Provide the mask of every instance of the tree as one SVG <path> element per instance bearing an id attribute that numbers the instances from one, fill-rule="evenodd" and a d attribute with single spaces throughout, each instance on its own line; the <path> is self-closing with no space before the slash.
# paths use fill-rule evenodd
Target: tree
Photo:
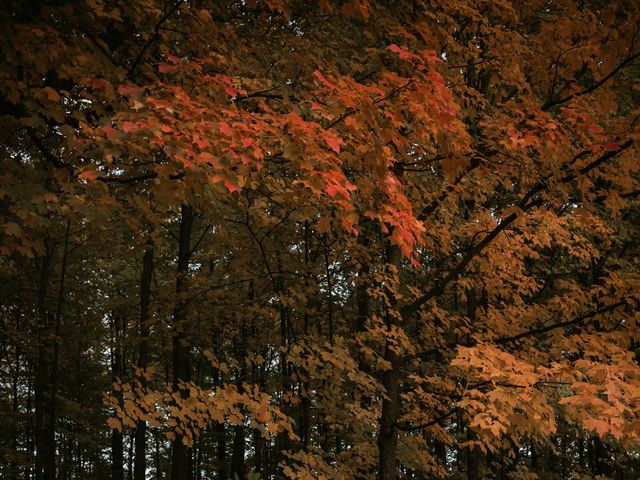
<path id="1" fill-rule="evenodd" d="M 2 266 L 2 408 L 13 421 L 1 440 L 6 478 L 150 478 L 332 478 L 548 478 L 587 475 L 637 479 L 638 405 L 640 390 L 638 355 L 638 163 L 639 7 L 623 1 L 501 2 L 344 1 L 144 2 L 9 2 L 2 10 L 1 114 L 3 123 L 1 204 Z"/>

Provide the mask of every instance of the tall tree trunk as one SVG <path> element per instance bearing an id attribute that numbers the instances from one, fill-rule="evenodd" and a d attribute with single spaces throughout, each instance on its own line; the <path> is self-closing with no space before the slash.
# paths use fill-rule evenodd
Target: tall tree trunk
<path id="1" fill-rule="evenodd" d="M 154 478 L 157 480 L 164 478 L 163 473 L 161 452 L 160 445 L 160 435 L 157 429 L 154 433 L 155 452 L 154 453 Z"/>
<path id="2" fill-rule="evenodd" d="M 16 348 L 16 361 L 13 370 L 11 390 L 12 402 L 12 414 L 13 418 L 11 424 L 11 447 L 14 455 L 10 463 L 10 468 L 9 468 L 11 480 L 18 480 L 18 464 L 16 461 L 15 456 L 18 451 L 18 417 L 19 419 L 18 392 L 19 373 L 20 365 L 20 350 Z"/>
<path id="3" fill-rule="evenodd" d="M 252 432 L 252 439 L 254 452 L 253 463 L 253 468 L 255 472 L 262 475 L 261 479 L 262 478 L 267 478 L 264 475 L 263 453 L 265 441 L 261 434 L 257 429 Z"/>
<path id="4" fill-rule="evenodd" d="M 227 480 L 228 476 L 226 447 L 227 443 L 227 430 L 224 423 L 217 423 L 213 425 L 214 437 L 216 444 L 215 450 L 216 466 L 216 480 Z M 212 374 L 215 387 L 222 388 L 224 384 L 224 373 L 215 367 Z M 215 337 L 214 346 L 215 344 L 215 349 L 214 353 L 218 359 L 222 358 L 221 332 L 217 331 Z"/>
<path id="5" fill-rule="evenodd" d="M 127 468 L 127 474 L 126 478 L 130 480 L 133 476 L 133 467 L 134 445 L 134 434 L 130 434 L 128 437 Z"/>
<path id="6" fill-rule="evenodd" d="M 309 446 L 311 425 L 311 404 L 310 371 L 305 371 L 305 380 L 299 383 L 300 399 L 300 406 L 298 423 L 299 427 L 297 433 L 300 438 L 301 448 L 306 452 Z M 312 275 L 309 268 L 310 254 L 310 228 L 308 222 L 305 220 L 304 229 L 304 255 L 305 277 L 305 289 L 309 289 L 310 284 L 312 280 Z M 313 296 L 304 308 L 303 321 L 303 329 L 306 342 L 308 341 L 310 326 L 310 309 L 317 304 L 317 299 Z M 330 284 L 329 277 L 327 282 Z"/>
<path id="7" fill-rule="evenodd" d="M 383 399 L 379 430 L 377 439 L 378 451 L 378 480 L 392 480 L 396 479 L 397 461 L 397 429 L 396 425 L 400 414 L 400 397 L 399 393 L 400 379 L 400 358 L 387 340 L 385 347 L 384 358 L 391 367 L 383 372 L 382 381 L 386 395 Z M 401 266 L 401 253 L 399 247 L 395 245 L 389 245 L 387 256 L 387 263 L 397 269 Z M 387 313 L 386 317 L 387 329 L 391 328 L 395 322 L 394 313 Z M 397 299 L 395 293 L 389 292 L 389 306 L 392 310 L 397 304 Z"/>
<path id="8" fill-rule="evenodd" d="M 531 470 L 536 471 L 540 470 L 540 464 L 538 448 L 533 442 L 531 445 Z"/>
<path id="9" fill-rule="evenodd" d="M 15 362 L 10 366 L 11 378 L 11 411 L 12 419 L 10 422 L 10 427 L 11 449 L 13 454 L 9 466 L 9 478 L 12 480 L 18 480 L 19 465 L 17 461 L 17 456 L 19 448 L 19 427 L 20 411 L 19 400 L 21 359 L 22 353 L 20 347 L 16 344 L 14 354 Z M 15 309 L 15 320 L 14 327 L 16 332 L 20 331 L 20 325 L 21 313 L 20 309 Z M 3 340 L 3 350 L 6 348 Z M 7 363 L 9 363 L 9 356 L 7 356 Z M 4 340 L 7 338 L 0 335 Z"/>
<path id="10" fill-rule="evenodd" d="M 27 371 L 27 381 L 26 404 L 27 423 L 26 452 L 29 463 L 24 470 L 24 476 L 25 480 L 30 480 L 35 477 L 32 474 L 32 467 L 35 463 L 34 458 L 35 430 L 34 419 L 32 414 L 33 408 L 33 382 L 31 381 L 32 375 L 31 371 L 32 367 L 30 364 Z"/>
<path id="11" fill-rule="evenodd" d="M 111 466 L 111 480 L 124 480 L 124 461 L 123 438 L 122 433 L 113 428 L 111 438 L 111 447 L 112 451 Z"/>
<path id="12" fill-rule="evenodd" d="M 280 353 L 280 374 L 281 388 L 284 397 L 291 392 L 291 364 L 288 360 L 288 353 L 290 322 L 290 309 L 282 304 L 280 307 L 280 339 L 282 350 Z M 281 452 L 289 450 L 291 446 L 291 442 L 287 432 L 281 432 L 276 436 L 273 466 L 275 471 L 284 457 Z M 293 416 L 289 404 L 282 409 L 287 416 Z M 278 289 L 281 293 L 284 289 L 281 285 Z"/>
<path id="13" fill-rule="evenodd" d="M 467 447 L 466 452 L 466 466 L 467 480 L 477 480 L 482 477 L 480 477 L 480 466 L 481 458 L 480 453 L 477 448 L 471 447 Z M 467 441 L 475 440 L 477 437 L 473 431 L 467 428 Z"/>
<path id="14" fill-rule="evenodd" d="M 467 480 L 476 480 L 480 478 L 481 471 L 481 455 L 479 450 L 474 447 L 467 447 L 466 451 L 467 459 L 466 471 L 467 471 Z M 467 291 L 467 316 L 473 323 L 477 317 L 478 301 L 476 291 L 472 288 Z M 477 437 L 474 431 L 467 427 L 467 441 L 475 440 Z"/>
<path id="15" fill-rule="evenodd" d="M 446 468 L 447 466 L 447 448 L 445 443 L 438 440 L 433 440 L 433 451 L 435 458 L 437 458 L 441 465 Z"/>
<path id="16" fill-rule="evenodd" d="M 51 417 L 46 413 L 49 406 L 47 399 L 47 383 L 50 377 L 49 372 L 49 348 L 50 321 L 46 303 L 46 298 L 49 285 L 50 272 L 53 255 L 52 249 L 47 248 L 47 252 L 42 259 L 38 292 L 38 314 L 39 318 L 37 359 L 35 375 L 35 384 L 34 388 L 35 406 L 35 480 L 48 480 L 47 462 L 50 457 L 49 450 L 50 446 L 47 432 L 49 428 L 48 423 Z"/>
<path id="17" fill-rule="evenodd" d="M 172 382 L 174 391 L 178 391 L 181 383 L 190 381 L 190 350 L 187 344 L 186 326 L 187 314 L 187 302 L 186 295 L 188 287 L 188 269 L 191 253 L 191 237 L 194 218 L 193 208 L 188 205 L 182 205 L 178 245 L 178 253 L 176 287 L 176 304 L 174 310 L 172 370 Z M 187 446 L 183 442 L 183 435 L 177 435 L 172 445 L 171 480 L 185 480 L 189 478 L 190 471 L 189 464 L 189 454 Z M 181 392 L 186 396 L 188 392 Z"/>
<path id="18" fill-rule="evenodd" d="M 152 247 L 148 247 L 144 252 L 142 273 L 140 283 L 140 320 L 139 329 L 140 339 L 138 357 L 138 366 L 143 372 L 147 368 L 149 347 L 148 343 L 150 314 L 149 310 L 151 298 L 151 286 L 153 267 L 153 259 L 154 251 Z M 146 453 L 147 447 L 146 422 L 143 420 L 139 420 L 135 433 L 135 451 L 134 480 L 145 480 L 146 476 Z M 140 380 L 144 388 L 147 382 L 145 375 L 143 374 Z"/>
<path id="19" fill-rule="evenodd" d="M 216 440 L 216 458 L 217 474 L 216 479 L 223 480 L 227 480 L 226 455 L 226 426 L 222 423 L 218 423 L 214 425 L 214 437 Z"/>
<path id="20" fill-rule="evenodd" d="M 195 459 L 193 463 L 194 469 L 193 475 L 195 480 L 202 480 L 202 469 L 203 451 L 206 446 L 205 438 L 206 430 L 202 430 L 201 434 L 196 443 Z"/>
<path id="21" fill-rule="evenodd" d="M 261 433 L 256 428 L 252 432 L 252 440 L 254 453 L 253 462 L 253 470 L 263 476 L 260 478 L 267 478 L 266 473 L 264 453 L 266 443 Z M 253 364 L 252 369 L 253 383 L 259 386 L 260 390 L 266 390 L 260 366 Z"/>
<path id="22" fill-rule="evenodd" d="M 55 479 L 56 475 L 56 445 L 55 441 L 57 396 L 58 374 L 58 369 L 60 346 L 60 337 L 65 291 L 65 282 L 69 250 L 70 226 L 70 220 L 67 220 L 63 253 L 55 318 L 55 324 L 53 344 L 53 357 L 51 363 L 49 410 L 49 415 L 48 426 L 46 429 L 47 456 L 45 462 L 45 478 L 50 479 Z"/>
<path id="23" fill-rule="evenodd" d="M 231 478 L 234 480 L 245 480 L 245 431 L 244 426 L 240 425 L 234 427 L 234 436 L 232 448 L 231 473 Z"/>
<path id="24" fill-rule="evenodd" d="M 112 382 L 114 383 L 123 378 L 123 358 L 121 340 L 122 340 L 123 320 L 119 313 L 112 313 L 112 320 Z M 124 480 L 124 460 L 123 437 L 122 432 L 112 428 L 111 435 L 111 451 L 112 455 L 111 462 L 111 480 Z M 111 393 L 122 402 L 121 393 L 115 390 Z"/>
<path id="25" fill-rule="evenodd" d="M 594 445 L 595 463 L 595 468 L 592 472 L 599 475 L 610 476 L 613 470 L 610 462 L 611 458 L 611 455 L 607 446 L 601 441 L 599 437 L 595 436 L 593 440 Z"/>

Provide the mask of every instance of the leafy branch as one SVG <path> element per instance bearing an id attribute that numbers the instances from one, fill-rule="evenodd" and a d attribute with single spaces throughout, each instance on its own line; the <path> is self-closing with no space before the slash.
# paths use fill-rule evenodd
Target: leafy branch
<path id="1" fill-rule="evenodd" d="M 588 87 L 575 93 L 553 100 L 548 101 L 540 108 L 544 111 L 549 110 L 551 107 L 566 103 L 574 99 L 591 93 L 612 78 L 623 69 L 633 63 L 636 59 L 640 58 L 640 50 L 634 54 L 629 54 L 625 59 L 602 78 Z"/>
<path id="2" fill-rule="evenodd" d="M 414 301 L 399 310 L 404 321 L 418 313 L 421 307 L 432 299 L 444 293 L 449 284 L 458 278 L 465 270 L 471 261 L 482 253 L 486 247 L 490 245 L 495 238 L 518 218 L 522 214 L 543 203 L 541 198 L 533 198 L 538 194 L 550 188 L 549 177 L 535 184 L 522 198 L 517 205 L 519 211 L 512 212 L 506 217 L 478 243 L 470 249 L 468 253 L 449 273 L 439 280 L 431 289 Z M 561 178 L 558 183 L 568 183 L 576 178 L 580 174 L 584 175 L 608 160 L 616 156 L 634 144 L 631 139 L 620 145 L 617 150 L 609 151 L 579 170 L 578 173 L 570 173 Z"/>

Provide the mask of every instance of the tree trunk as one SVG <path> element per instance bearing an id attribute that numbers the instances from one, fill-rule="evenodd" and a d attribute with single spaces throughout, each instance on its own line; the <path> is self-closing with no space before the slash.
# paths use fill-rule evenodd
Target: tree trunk
<path id="1" fill-rule="evenodd" d="M 118 313 L 112 313 L 112 322 L 112 382 L 114 383 L 123 377 L 123 359 L 121 342 L 122 338 L 123 325 L 123 321 Z M 111 445 L 112 455 L 111 462 L 111 480 L 124 480 L 124 464 L 123 433 L 115 429 L 111 429 Z M 122 400 L 120 392 L 114 390 L 112 393 L 121 402 Z"/>
<path id="2" fill-rule="evenodd" d="M 123 439 L 122 433 L 115 429 L 112 430 L 111 445 L 112 450 L 111 467 L 111 480 L 124 480 L 124 462 Z"/>
<path id="3" fill-rule="evenodd" d="M 216 458 L 217 474 L 216 479 L 221 480 L 227 480 L 226 455 L 226 429 L 224 424 L 219 423 L 214 426 L 215 437 L 216 441 Z"/>
<path id="4" fill-rule="evenodd" d="M 480 478 L 480 464 L 481 460 L 480 453 L 475 447 L 467 447 L 467 463 L 466 467 L 468 480 L 475 480 Z M 476 320 L 477 315 L 478 303 L 476 293 L 474 289 L 469 289 L 467 293 L 467 316 L 472 322 Z M 474 431 L 467 427 L 467 440 L 473 440 L 477 438 Z"/>
<path id="5" fill-rule="evenodd" d="M 20 363 L 20 354 L 19 349 L 16 349 L 16 361 L 14 367 L 12 378 L 11 392 L 12 400 L 12 415 L 13 417 L 11 423 L 11 446 L 13 455 L 15 456 L 18 451 L 18 420 L 19 416 L 18 397 L 18 387 Z M 10 463 L 10 468 L 9 468 L 11 480 L 18 480 L 18 465 L 14 457 Z"/>
<path id="6" fill-rule="evenodd" d="M 153 266 L 153 258 L 154 252 L 152 247 L 148 247 L 144 252 L 143 261 L 143 267 L 140 285 L 140 339 L 138 361 L 138 367 L 144 372 L 148 364 L 148 355 L 149 347 L 148 343 L 150 314 L 149 309 L 151 297 L 151 286 Z M 145 480 L 146 476 L 146 451 L 147 447 L 146 430 L 146 421 L 140 420 L 137 425 L 135 436 L 135 451 L 134 480 Z M 139 378 L 144 388 L 147 382 L 144 374 Z"/>
<path id="7" fill-rule="evenodd" d="M 51 446 L 49 442 L 50 438 L 48 433 L 50 417 L 47 411 L 50 405 L 47 401 L 47 384 L 50 377 L 49 352 L 50 316 L 46 305 L 46 301 L 53 251 L 48 248 L 46 253 L 42 260 L 38 293 L 38 314 L 39 318 L 37 360 L 35 375 L 35 386 L 34 390 L 35 402 L 35 480 L 48 480 L 51 476 L 51 467 L 49 463 L 50 455 L 49 450 Z"/>
<path id="8" fill-rule="evenodd" d="M 239 425 L 235 427 L 232 451 L 231 470 L 231 478 L 234 480 L 245 480 L 245 431 L 243 426 Z"/>
<path id="9" fill-rule="evenodd" d="M 593 441 L 594 445 L 595 463 L 595 469 L 593 473 L 606 476 L 610 476 L 612 472 L 610 461 L 610 453 L 607 446 L 603 444 L 599 437 L 595 436 Z"/>
<path id="10" fill-rule="evenodd" d="M 252 438 L 254 451 L 253 466 L 254 471 L 259 474 L 263 474 L 265 469 L 263 463 L 263 453 L 265 441 L 261 434 L 258 430 L 254 430 L 252 434 Z"/>
<path id="11" fill-rule="evenodd" d="M 466 466 L 467 480 L 476 480 L 480 479 L 480 462 L 481 460 L 480 453 L 477 448 L 471 447 L 467 447 L 466 452 L 467 455 L 466 460 Z M 475 434 L 472 430 L 467 429 L 467 440 L 472 440 L 477 438 Z"/>
<path id="12" fill-rule="evenodd" d="M 391 367 L 383 373 L 382 382 L 387 396 L 383 399 L 379 430 L 377 441 L 378 449 L 378 461 L 379 465 L 378 480 L 392 480 L 396 479 L 397 461 L 397 429 L 396 425 L 400 412 L 400 397 L 399 393 L 400 379 L 400 358 L 387 340 L 384 357 Z M 395 245 L 389 245 L 386 262 L 396 268 L 400 268 L 401 254 L 399 247 Z M 387 313 L 386 318 L 387 327 L 389 330 L 396 321 L 391 313 Z M 392 291 L 389 295 L 390 310 L 396 306 L 398 300 Z"/>
<path id="13" fill-rule="evenodd" d="M 178 391 L 181 383 L 190 381 L 190 352 L 187 343 L 186 329 L 187 309 L 187 302 L 185 297 L 188 287 L 187 283 L 188 269 L 191 252 L 191 236 L 194 217 L 193 207 L 183 204 L 181 211 L 181 218 L 179 236 L 176 288 L 176 303 L 174 311 L 172 370 L 172 382 L 174 391 Z M 178 434 L 172 444 L 171 480 L 187 480 L 190 472 L 189 465 L 189 454 L 187 446 L 183 444 L 183 435 Z M 189 392 L 182 391 L 183 396 L 187 396 Z"/>
<path id="14" fill-rule="evenodd" d="M 225 423 L 216 423 L 213 428 L 215 441 L 216 441 L 216 462 L 217 480 L 227 480 L 228 475 L 227 468 L 226 447 L 227 435 Z M 222 387 L 224 383 L 224 373 L 218 369 L 214 367 L 213 374 L 214 383 L 216 387 Z M 215 352 L 218 356 L 221 348 L 218 344 L 220 341 L 220 336 L 218 333 L 216 343 L 217 347 Z"/>
<path id="15" fill-rule="evenodd" d="M 58 293 L 57 303 L 55 317 L 55 324 L 53 344 L 53 352 L 51 366 L 49 409 L 49 415 L 48 428 L 46 429 L 47 457 L 45 461 L 45 478 L 50 479 L 55 479 L 56 475 L 56 445 L 55 441 L 57 396 L 58 374 L 58 369 L 60 346 L 60 337 L 65 291 L 65 281 L 69 250 L 70 222 L 71 221 L 67 220 L 66 230 Z"/>
<path id="16" fill-rule="evenodd" d="M 290 312 L 289 308 L 282 305 L 280 307 L 280 340 L 282 347 L 279 357 L 280 363 L 280 378 L 283 395 L 289 394 L 291 390 L 291 365 L 288 359 L 289 332 Z M 274 469 L 277 469 L 284 456 L 282 452 L 290 449 L 291 445 L 290 439 L 287 432 L 282 432 L 277 435 L 275 440 L 274 463 Z M 293 416 L 289 405 L 285 405 L 283 412 L 288 416 Z M 283 291 L 283 287 L 279 286 L 279 291 Z"/>

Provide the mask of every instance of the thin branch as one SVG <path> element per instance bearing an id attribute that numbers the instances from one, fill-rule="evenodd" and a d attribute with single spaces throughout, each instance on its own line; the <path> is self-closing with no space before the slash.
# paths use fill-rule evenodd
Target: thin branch
<path id="1" fill-rule="evenodd" d="M 388 94 L 373 101 L 371 105 L 376 105 L 382 102 L 391 98 L 401 91 L 409 86 L 413 83 L 413 79 L 411 77 L 406 83 L 395 88 L 391 90 Z M 332 128 L 343 121 L 351 115 L 357 112 L 357 109 L 353 108 L 349 108 L 328 125 L 325 128 L 326 131 Z"/>
<path id="2" fill-rule="evenodd" d="M 623 61 L 598 81 L 586 88 L 578 92 L 558 99 L 546 102 L 541 108 L 543 111 L 551 108 L 551 107 L 566 103 L 574 99 L 591 93 L 601 86 L 634 61 L 635 59 L 640 58 L 640 51 L 632 55 L 628 55 L 624 61 Z"/>
<path id="3" fill-rule="evenodd" d="M 549 332 L 556 329 L 577 325 L 582 323 L 601 314 L 610 312 L 629 303 L 625 300 L 621 300 L 621 301 L 608 305 L 597 310 L 580 316 L 574 319 L 562 322 L 558 322 L 553 324 L 531 329 L 516 335 L 502 337 L 494 341 L 495 344 L 502 345 L 512 343 L 525 338 Z"/>
<path id="4" fill-rule="evenodd" d="M 632 191 L 621 194 L 620 197 L 624 199 L 638 197 L 636 196 L 640 196 L 640 190 L 634 190 L 636 191 Z"/>
<path id="5" fill-rule="evenodd" d="M 399 430 L 406 431 L 414 431 L 419 430 L 433 426 L 449 418 L 455 414 L 460 408 L 456 407 L 431 421 L 422 424 L 411 426 L 396 425 Z"/>
<path id="6" fill-rule="evenodd" d="M 50 150 L 46 147 L 42 141 L 42 139 L 37 136 L 35 132 L 32 128 L 27 128 L 28 135 L 32 141 L 36 146 L 45 159 L 54 166 L 59 169 L 66 168 L 71 168 L 71 165 L 62 161 L 52 154 Z"/>
<path id="7" fill-rule="evenodd" d="M 158 178 L 158 172 L 149 172 L 142 174 L 133 176 L 121 177 L 117 177 L 101 176 L 97 177 L 97 180 L 106 183 L 131 184 L 151 179 Z M 186 172 L 179 172 L 179 173 L 170 175 L 169 178 L 171 180 L 177 180 L 183 178 Z"/>
<path id="8" fill-rule="evenodd" d="M 450 184 L 428 205 L 424 208 L 417 218 L 419 221 L 423 221 L 435 211 L 455 188 L 464 178 L 468 174 L 481 164 L 479 156 L 471 159 L 468 167 L 456 177 L 456 179 Z"/>
<path id="9" fill-rule="evenodd" d="M 162 15 L 154 27 L 154 33 L 147 41 L 133 62 L 127 73 L 127 77 L 131 78 L 142 60 L 145 54 L 150 47 L 159 37 L 160 27 L 177 11 L 184 1 L 185 0 L 177 0 L 177 2 Z"/>
<path id="10" fill-rule="evenodd" d="M 192 248 L 189 253 L 189 257 L 195 253 L 195 252 L 206 235 L 213 226 L 213 224 L 208 224 L 203 230 L 199 238 Z"/>
<path id="11" fill-rule="evenodd" d="M 280 86 L 276 86 L 271 88 L 237 96 L 234 100 L 236 103 L 252 98 L 258 98 L 279 99 L 283 99 L 283 96 L 279 94 L 270 93 L 281 87 Z"/>
<path id="12" fill-rule="evenodd" d="M 438 281 L 430 290 L 410 304 L 400 309 L 401 316 L 405 320 L 416 314 L 423 305 L 444 292 L 448 285 L 455 280 L 464 272 L 469 263 L 481 253 L 494 239 L 523 213 L 543 203 L 541 199 L 532 199 L 536 194 L 549 189 L 548 177 L 543 181 L 535 184 L 524 196 L 517 205 L 520 211 L 512 213 L 506 217 L 476 245 L 472 248 L 462 261 L 457 265 L 444 277 Z M 633 144 L 633 140 L 628 140 L 622 144 L 618 150 L 607 152 L 586 166 L 579 170 L 579 174 L 585 174 L 627 149 Z M 559 183 L 567 183 L 578 177 L 574 172 L 560 179 Z"/>
<path id="13" fill-rule="evenodd" d="M 495 57 L 488 57 L 488 58 L 475 62 L 471 62 L 467 64 L 462 64 L 450 65 L 446 68 L 451 69 L 465 69 L 474 67 L 478 65 L 486 64 L 495 61 Z"/>

